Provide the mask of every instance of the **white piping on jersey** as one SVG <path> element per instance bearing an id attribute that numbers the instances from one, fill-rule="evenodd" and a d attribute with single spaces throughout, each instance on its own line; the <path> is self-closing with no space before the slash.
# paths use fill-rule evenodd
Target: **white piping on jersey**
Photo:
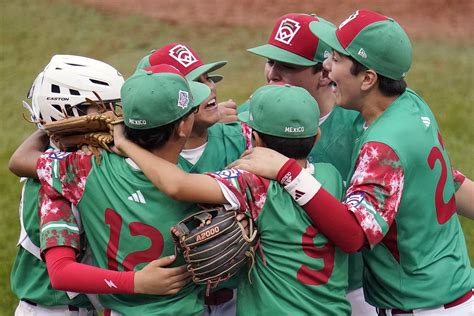
<path id="1" fill-rule="evenodd" d="M 54 223 L 50 223 L 52 224 L 48 224 L 43 227 L 42 226 L 41 232 L 43 232 L 48 229 L 53 228 L 66 228 L 75 231 L 79 232 L 79 228 L 75 226 L 73 226 L 66 224 Z"/>
<path id="2" fill-rule="evenodd" d="M 331 111 L 325 115 L 324 116 L 319 118 L 319 126 L 320 126 L 327 120 L 330 115 L 331 115 L 332 111 Z"/>
<path id="3" fill-rule="evenodd" d="M 137 171 L 141 171 L 140 167 L 130 158 L 126 158 L 125 160 L 133 169 Z"/>

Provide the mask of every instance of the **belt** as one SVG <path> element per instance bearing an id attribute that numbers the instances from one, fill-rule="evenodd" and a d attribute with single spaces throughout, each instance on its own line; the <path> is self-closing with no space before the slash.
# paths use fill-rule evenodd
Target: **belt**
<path id="1" fill-rule="evenodd" d="M 233 290 L 228 288 L 224 288 L 211 293 L 210 294 L 209 296 L 205 296 L 205 304 L 208 305 L 220 305 L 225 303 L 229 301 L 233 298 Z"/>
<path id="2" fill-rule="evenodd" d="M 470 299 L 473 295 L 473 294 L 472 290 L 471 290 L 467 292 L 467 293 L 451 302 L 448 303 L 443 305 L 445 309 L 451 308 L 461 304 L 465 302 Z M 412 314 L 414 310 L 409 310 L 391 309 L 392 316 L 394 314 Z M 386 309 L 379 309 L 378 311 L 378 315 L 381 316 L 385 316 L 387 315 L 386 311 L 388 310 Z"/>
<path id="3" fill-rule="evenodd" d="M 39 304 L 36 304 L 36 303 L 26 299 L 22 299 L 20 300 L 28 304 L 33 306 L 37 306 Z M 67 305 L 69 311 L 79 311 L 79 308 L 75 306 L 69 305 Z"/>

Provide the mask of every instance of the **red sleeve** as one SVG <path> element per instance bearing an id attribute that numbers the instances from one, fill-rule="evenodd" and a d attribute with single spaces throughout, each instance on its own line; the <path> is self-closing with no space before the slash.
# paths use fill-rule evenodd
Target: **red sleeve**
<path id="1" fill-rule="evenodd" d="M 53 288 L 64 291 L 70 291 L 82 293 L 99 294 L 134 294 L 134 271 L 124 272 L 120 272 L 103 269 L 76 262 L 76 252 L 72 247 L 62 247 L 55 247 L 46 251 L 45 258 L 48 272 Z"/>
<path id="2" fill-rule="evenodd" d="M 242 134 L 246 145 L 245 146 L 245 150 L 253 148 L 252 139 L 252 128 L 248 125 L 242 122 L 241 121 Z"/>
<path id="3" fill-rule="evenodd" d="M 71 203 L 57 192 L 54 188 L 43 182 L 39 193 L 40 205 L 39 213 L 40 223 L 40 246 L 42 254 L 48 249 L 53 247 L 62 246 L 72 247 L 78 251 L 81 249 L 80 242 L 80 229 L 72 210 Z"/>
<path id="4" fill-rule="evenodd" d="M 365 242 L 364 233 L 359 224 L 353 215 L 348 209 L 347 205 L 343 204 L 335 198 L 323 188 L 320 188 L 318 192 L 302 207 L 310 218 L 312 222 L 327 238 L 344 251 L 350 253 L 355 252 L 362 248 Z M 303 169 L 291 158 L 280 170 L 278 174 L 277 179 L 280 183 L 285 184 L 289 182 L 289 179 L 295 179 Z"/>
<path id="5" fill-rule="evenodd" d="M 250 211 L 250 214 L 254 220 L 256 220 L 262 209 L 266 199 L 268 188 L 270 184 L 269 180 L 240 169 L 228 169 L 213 173 L 206 174 L 214 178 L 221 183 L 236 197 L 239 202 L 241 211 Z"/>
<path id="6" fill-rule="evenodd" d="M 376 142 L 371 142 L 364 145 L 359 152 L 354 173 L 346 194 L 345 201 L 341 203 L 322 188 L 303 207 L 314 223 L 326 236 L 342 249 L 347 252 L 357 251 L 365 244 L 372 246 L 380 242 L 384 238 L 393 222 L 400 203 L 404 184 L 404 172 L 398 157 L 394 151 L 387 145 Z M 285 184 L 296 177 L 301 170 L 294 162 L 287 162 L 281 169 L 278 175 L 279 181 Z"/>
<path id="7" fill-rule="evenodd" d="M 88 175 L 92 168 L 92 162 L 93 156 L 87 156 L 83 151 L 71 152 L 46 151 L 37 162 L 37 171 L 39 180 L 43 183 L 47 183 L 58 191 L 62 195 L 72 203 L 77 205 L 82 197 L 85 189 Z"/>

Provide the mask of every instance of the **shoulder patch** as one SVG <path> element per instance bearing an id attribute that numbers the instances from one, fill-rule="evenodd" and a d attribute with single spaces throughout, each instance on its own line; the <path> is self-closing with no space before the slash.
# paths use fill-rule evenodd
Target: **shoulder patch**
<path id="1" fill-rule="evenodd" d="M 70 152 L 54 151 L 53 151 L 48 154 L 48 158 L 55 160 L 62 160 L 67 157 L 67 156 L 71 154 Z"/>

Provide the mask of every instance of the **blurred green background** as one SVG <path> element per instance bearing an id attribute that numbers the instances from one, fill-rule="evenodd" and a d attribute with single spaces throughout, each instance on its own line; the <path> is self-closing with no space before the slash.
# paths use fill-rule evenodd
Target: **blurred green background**
<path id="1" fill-rule="evenodd" d="M 219 85 L 218 94 L 219 101 L 230 98 L 241 104 L 257 87 L 264 84 L 263 71 L 264 60 L 247 53 L 245 49 L 264 43 L 271 29 L 272 23 L 265 28 L 235 26 L 217 27 L 210 25 L 196 25 L 192 27 L 166 23 L 136 15 L 129 16 L 112 14 L 62 0 L 36 1 L 17 0 L 13 1 L 1 0 L 0 43 L 1 56 L 0 67 L 0 115 L 3 119 L 1 129 L 0 183 L 1 187 L 0 254 L 0 315 L 12 315 L 18 299 L 10 291 L 9 275 L 16 249 L 16 242 L 19 234 L 18 205 L 21 187 L 18 179 L 7 170 L 8 159 L 15 149 L 36 127 L 23 120 L 21 101 L 26 98 L 26 94 L 33 80 L 54 54 L 71 54 L 87 56 L 104 61 L 116 67 L 127 77 L 132 73 L 138 60 L 152 49 L 173 42 L 183 42 L 189 44 L 206 61 L 229 60 L 229 65 L 218 71 L 226 77 Z M 468 176 L 474 178 L 474 151 L 473 106 L 474 102 L 473 69 L 474 44 L 470 41 L 451 40 L 447 38 L 443 40 L 435 39 L 414 41 L 414 64 L 407 78 L 410 87 L 416 91 L 430 104 L 439 122 L 453 165 Z M 474 261 L 474 225 L 466 219 L 461 219 L 472 261 Z"/>

